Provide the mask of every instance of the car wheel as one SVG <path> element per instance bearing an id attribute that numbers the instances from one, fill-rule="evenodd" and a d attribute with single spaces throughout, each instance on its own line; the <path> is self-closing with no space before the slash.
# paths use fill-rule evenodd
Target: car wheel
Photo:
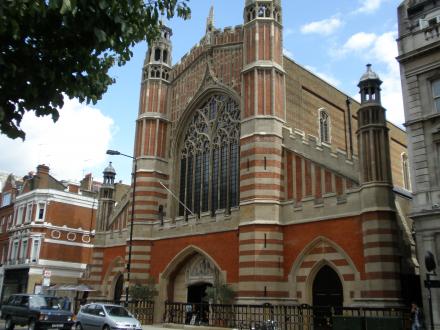
<path id="1" fill-rule="evenodd" d="M 12 321 L 11 317 L 6 317 L 5 322 L 5 329 L 8 330 L 13 330 L 14 328 L 14 323 Z"/>
<path id="2" fill-rule="evenodd" d="M 103 330 L 110 330 L 110 327 L 108 325 L 104 325 Z"/>
<path id="3" fill-rule="evenodd" d="M 78 322 L 75 327 L 75 330 L 83 330 L 83 325 L 82 327 L 81 323 Z"/>
<path id="4" fill-rule="evenodd" d="M 34 319 L 31 319 L 28 324 L 28 330 L 35 330 L 37 329 L 36 322 Z"/>

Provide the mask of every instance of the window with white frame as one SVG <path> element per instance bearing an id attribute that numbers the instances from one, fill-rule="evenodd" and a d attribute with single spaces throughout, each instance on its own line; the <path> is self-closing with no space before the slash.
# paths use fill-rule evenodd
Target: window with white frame
<path id="1" fill-rule="evenodd" d="M 436 79 L 438 80 L 433 81 L 432 85 L 433 99 L 434 103 L 434 107 L 437 112 L 440 112 L 440 79 Z"/>
<path id="2" fill-rule="evenodd" d="M 30 256 L 31 262 L 37 262 L 39 257 L 40 247 L 40 243 L 41 241 L 39 237 L 34 237 L 32 241 L 32 245 L 31 254 Z"/>
<path id="3" fill-rule="evenodd" d="M 31 222 L 32 210 L 32 205 L 33 207 L 32 203 L 28 203 L 30 204 L 27 204 L 26 209 L 25 219 L 25 223 L 27 223 Z"/>
<path id="4" fill-rule="evenodd" d="M 23 239 L 21 245 L 20 252 L 20 256 L 19 258 L 23 260 L 24 259 L 27 257 L 28 243 L 28 239 Z"/>
<path id="5" fill-rule="evenodd" d="M 320 140 L 321 142 L 330 143 L 330 118 L 328 114 L 324 109 L 320 109 L 319 112 L 319 124 Z"/>
<path id="6" fill-rule="evenodd" d="M 24 206 L 19 206 L 21 207 L 18 207 L 16 220 L 16 224 L 17 226 L 22 224 L 23 220 L 23 218 Z"/>
<path id="7" fill-rule="evenodd" d="M 14 240 L 12 243 L 12 245 L 10 257 L 11 260 L 16 260 L 18 255 L 19 242 L 18 240 Z"/>
<path id="8" fill-rule="evenodd" d="M 46 204 L 43 202 L 39 202 L 36 214 L 36 221 L 44 221 L 45 217 L 45 208 Z"/>
<path id="9" fill-rule="evenodd" d="M 405 189 L 410 190 L 411 190 L 410 176 L 409 167 L 408 157 L 406 153 L 402 153 L 401 156 L 402 165 L 403 183 Z"/>

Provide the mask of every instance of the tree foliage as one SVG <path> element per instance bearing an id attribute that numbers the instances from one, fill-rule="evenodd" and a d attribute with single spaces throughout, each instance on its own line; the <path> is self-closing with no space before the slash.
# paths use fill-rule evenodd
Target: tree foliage
<path id="1" fill-rule="evenodd" d="M 153 300 L 155 296 L 157 296 L 158 292 L 155 285 L 154 280 L 150 278 L 146 284 L 136 283 L 133 285 L 129 287 L 129 293 L 132 299 L 135 300 L 146 300 L 151 301 Z"/>
<path id="2" fill-rule="evenodd" d="M 115 63 L 120 66 L 127 62 L 132 56 L 130 48 L 140 41 L 154 39 L 158 34 L 161 14 L 170 19 L 176 15 L 185 19 L 190 17 L 190 10 L 187 4 L 187 0 L 3 0 L 0 3 L 0 131 L 12 138 L 25 138 L 25 134 L 20 127 L 20 123 L 26 111 L 35 111 L 36 116 L 51 116 L 55 122 L 59 116 L 58 109 L 63 106 L 63 94 L 71 98 L 78 98 L 80 102 L 96 103 L 114 81 L 107 72 Z"/>
<path id="3" fill-rule="evenodd" d="M 221 284 L 216 282 L 213 287 L 207 287 L 206 290 L 206 296 L 210 301 L 211 299 L 214 304 L 231 304 L 233 301 L 235 297 L 235 293 L 231 287 L 227 284 Z"/>

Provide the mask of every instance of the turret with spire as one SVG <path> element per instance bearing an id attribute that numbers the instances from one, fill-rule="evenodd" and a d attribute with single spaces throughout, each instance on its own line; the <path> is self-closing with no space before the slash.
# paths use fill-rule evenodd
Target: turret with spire
<path id="1" fill-rule="evenodd" d="M 115 180 L 116 172 L 112 165 L 112 162 L 109 162 L 109 165 L 104 169 L 103 174 L 103 184 L 99 191 L 99 197 L 98 204 L 99 202 L 97 217 L 97 225 L 96 232 L 102 232 L 106 230 L 109 219 L 114 207 L 115 203 L 115 198 L 114 194 L 115 188 L 114 182 Z"/>
<path id="2" fill-rule="evenodd" d="M 365 278 L 362 293 L 363 304 L 377 305 L 378 298 L 384 306 L 398 306 L 401 301 L 400 270 L 398 244 L 396 240 L 397 230 L 395 205 L 391 174 L 390 151 L 388 131 L 384 108 L 381 103 L 380 87 L 382 82 L 369 63 L 366 72 L 361 76 L 358 86 L 360 90 L 361 100 L 361 105 L 357 113 L 358 117 L 358 129 L 357 133 L 359 154 L 361 211 L 362 229 L 364 234 Z"/>

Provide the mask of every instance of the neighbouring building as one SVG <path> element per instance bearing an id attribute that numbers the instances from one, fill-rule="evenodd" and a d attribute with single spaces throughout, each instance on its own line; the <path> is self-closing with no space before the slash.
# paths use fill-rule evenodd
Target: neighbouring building
<path id="1" fill-rule="evenodd" d="M 345 306 L 400 306 L 414 298 L 418 279 L 410 221 L 406 215 L 410 198 L 405 132 L 386 121 L 380 97 L 380 79 L 369 65 L 359 81 L 361 104 L 283 55 L 281 0 L 265 1 L 246 0 L 244 8 L 244 24 L 222 30 L 214 28 L 212 10 L 208 17 L 205 36 L 178 64 L 171 65 L 172 31 L 164 26 L 160 38 L 149 46 L 142 72 L 139 112 L 136 127 L 134 155 L 136 168 L 134 206 L 131 199 L 132 190 L 119 199 L 114 198 L 114 168 L 106 169 L 101 190 L 97 231 L 92 263 L 87 283 L 96 287 L 95 298 L 120 299 L 127 273 L 126 265 L 130 259 L 130 283 L 145 283 L 152 277 L 159 292 L 156 302 L 156 322 L 163 316 L 164 302 L 200 302 L 204 297 L 205 289 L 219 282 L 228 284 L 236 291 L 236 303 L 303 304 Z M 130 227 L 133 231 L 130 255 Z"/>
<path id="2" fill-rule="evenodd" d="M 38 165 L 36 173 L 30 173 L 19 183 L 10 175 L 1 193 L 0 224 L 0 254 L 4 277 L 2 282 L 3 286 L 2 297 L 6 299 L 11 293 L 24 292 L 40 292 L 45 289 L 56 284 L 76 284 L 86 270 L 87 266 L 90 262 L 98 202 L 96 194 L 99 187 L 94 184 L 90 174 L 79 184 L 58 181 L 50 175 L 48 166 Z"/>
<path id="3" fill-rule="evenodd" d="M 399 55 L 397 59 L 400 63 L 405 115 L 408 138 L 409 162 L 411 166 L 411 177 L 413 196 L 411 215 L 415 225 L 415 230 L 419 260 L 423 261 L 428 250 L 435 256 L 437 267 L 437 273 L 439 273 L 440 253 L 440 2 L 433 0 L 405 0 L 398 8 L 398 21 L 399 33 L 398 40 Z M 433 288 L 432 295 L 435 328 L 440 330 L 440 288 Z M 429 317 L 427 289 L 423 287 L 423 300 L 426 316 Z M 420 269 L 422 284 L 426 277 L 426 269 L 422 262 Z M 440 280 L 439 276 L 432 279 Z"/>

